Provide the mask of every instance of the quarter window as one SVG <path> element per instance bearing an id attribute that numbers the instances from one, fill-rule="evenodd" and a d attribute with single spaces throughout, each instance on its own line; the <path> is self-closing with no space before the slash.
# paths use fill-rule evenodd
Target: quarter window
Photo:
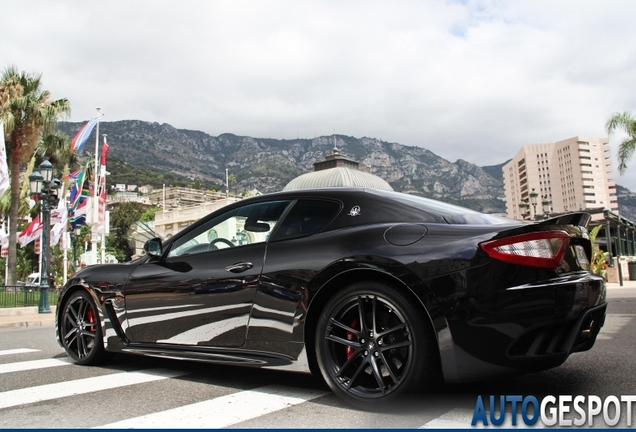
<path id="1" fill-rule="evenodd" d="M 332 201 L 314 200 L 299 200 L 294 206 L 282 224 L 278 233 L 275 238 L 275 240 L 287 239 L 310 235 L 319 231 L 325 227 L 337 215 L 341 208 L 340 204 Z"/>

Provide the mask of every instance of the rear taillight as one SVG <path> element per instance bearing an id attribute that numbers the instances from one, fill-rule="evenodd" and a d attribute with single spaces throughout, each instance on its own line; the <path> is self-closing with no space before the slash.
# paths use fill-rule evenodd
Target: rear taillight
<path id="1" fill-rule="evenodd" d="M 480 246 L 488 255 L 494 259 L 510 263 L 540 268 L 546 268 L 553 269 L 557 267 L 561 261 L 570 241 L 570 237 L 565 231 L 544 231 L 508 237 L 481 243 Z"/>

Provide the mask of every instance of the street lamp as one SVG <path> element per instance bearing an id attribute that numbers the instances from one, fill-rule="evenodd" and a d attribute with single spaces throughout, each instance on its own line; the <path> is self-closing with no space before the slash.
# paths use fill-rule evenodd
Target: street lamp
<path id="1" fill-rule="evenodd" d="M 529 207 L 528 203 L 526 201 L 522 201 L 518 204 L 520 212 L 523 219 L 524 220 L 526 220 L 527 212 L 528 214 Z"/>
<path id="2" fill-rule="evenodd" d="M 549 217 L 551 204 L 552 204 L 550 200 L 548 200 L 548 196 L 546 195 L 545 195 L 542 201 L 542 207 L 544 215 L 544 219 L 548 219 Z"/>
<path id="3" fill-rule="evenodd" d="M 532 190 L 530 194 L 530 201 L 533 207 L 533 220 L 536 216 L 536 208 L 539 194 L 535 191 L 535 188 L 532 188 Z"/>
<path id="4" fill-rule="evenodd" d="M 50 233 L 50 212 L 51 206 L 56 207 L 58 202 L 57 191 L 62 183 L 58 179 L 52 180 L 53 166 L 47 159 L 39 165 L 39 171 L 35 171 L 29 176 L 30 194 L 39 196 L 43 225 L 41 251 L 42 262 L 40 276 L 40 296 L 38 310 L 39 313 L 51 313 L 48 297 L 49 282 L 48 259 L 48 253 Z"/>

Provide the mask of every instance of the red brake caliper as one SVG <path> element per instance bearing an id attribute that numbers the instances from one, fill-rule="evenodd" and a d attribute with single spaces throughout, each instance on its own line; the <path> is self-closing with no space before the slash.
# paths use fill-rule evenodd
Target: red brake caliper
<path id="1" fill-rule="evenodd" d="M 87 312 L 87 318 L 90 323 L 95 323 L 95 315 L 93 310 L 91 309 L 90 308 Z M 91 331 L 95 331 L 95 330 L 94 326 L 91 326 Z"/>
<path id="2" fill-rule="evenodd" d="M 346 349 L 346 354 L 347 360 L 351 358 L 353 355 L 355 351 L 356 350 L 352 347 L 347 346 Z M 356 340 L 357 338 L 353 332 L 348 331 L 346 335 L 347 340 L 352 341 Z M 356 327 L 358 323 L 358 319 L 356 317 L 351 324 L 351 328 L 355 328 Z"/>

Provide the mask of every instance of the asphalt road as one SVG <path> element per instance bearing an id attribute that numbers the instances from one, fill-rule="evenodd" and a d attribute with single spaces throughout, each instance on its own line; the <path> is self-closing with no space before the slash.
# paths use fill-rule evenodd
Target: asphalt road
<path id="1" fill-rule="evenodd" d="M 345 405 L 317 378 L 293 373 L 132 356 L 118 355 L 105 367 L 84 367 L 71 364 L 55 340 L 53 327 L 0 330 L 0 428 L 150 427 L 337 428 L 407 428 L 455 426 L 469 428 L 478 395 L 533 395 L 540 399 L 546 395 L 597 395 L 601 397 L 636 394 L 636 288 L 618 290 L 610 299 L 606 324 L 592 350 L 572 355 L 564 365 L 547 371 L 467 384 L 447 385 L 431 393 L 411 398 L 399 407 L 387 407 L 383 412 L 373 413 L 352 409 Z M 603 427 L 602 416 L 593 426 Z"/>

